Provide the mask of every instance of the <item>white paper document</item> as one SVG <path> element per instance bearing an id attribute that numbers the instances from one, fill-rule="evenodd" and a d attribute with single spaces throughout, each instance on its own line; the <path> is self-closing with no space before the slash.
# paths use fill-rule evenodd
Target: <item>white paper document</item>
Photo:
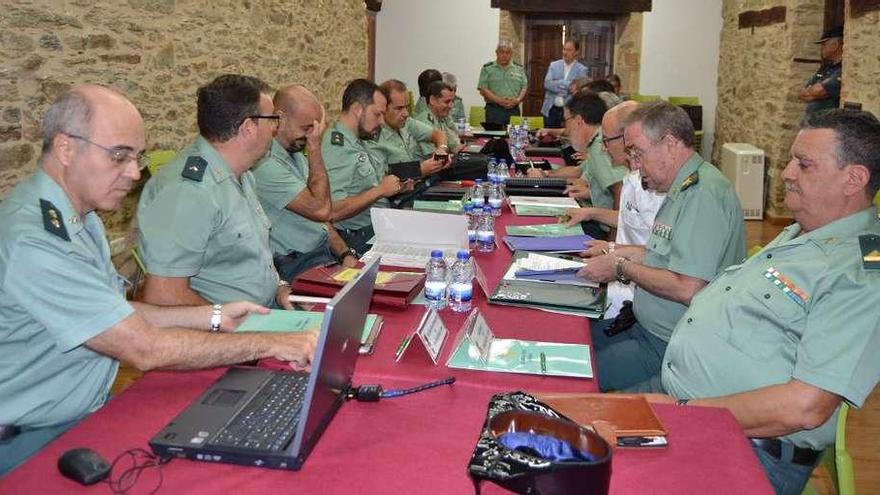
<path id="1" fill-rule="evenodd" d="M 510 196 L 508 199 L 511 206 L 524 205 L 533 206 L 556 207 L 562 207 L 579 208 L 580 206 L 575 199 L 568 197 L 555 197 L 521 196 Z"/>
<path id="2" fill-rule="evenodd" d="M 380 255 L 383 265 L 422 268 L 427 264 L 432 250 L 439 249 L 443 251 L 445 259 L 455 258 L 458 250 L 468 250 L 467 217 L 462 215 L 444 213 L 382 208 L 371 208 L 371 218 L 375 234 L 375 242 L 370 250 L 360 260 L 365 263 Z"/>

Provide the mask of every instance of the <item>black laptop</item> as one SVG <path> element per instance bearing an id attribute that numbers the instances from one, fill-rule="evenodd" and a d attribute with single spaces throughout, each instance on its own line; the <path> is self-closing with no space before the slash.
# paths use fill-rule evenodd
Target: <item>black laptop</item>
<path id="1" fill-rule="evenodd" d="M 247 367 L 232 367 L 149 442 L 153 452 L 162 457 L 177 457 L 201 461 L 293 470 L 299 469 L 350 391 L 362 331 L 372 295 L 379 266 L 379 258 L 370 263 L 327 304 L 310 373 L 281 371 Z"/>

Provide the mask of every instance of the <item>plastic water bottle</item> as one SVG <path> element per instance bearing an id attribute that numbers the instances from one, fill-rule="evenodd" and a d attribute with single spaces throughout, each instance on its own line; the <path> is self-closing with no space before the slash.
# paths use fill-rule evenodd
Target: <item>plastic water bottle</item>
<path id="1" fill-rule="evenodd" d="M 468 252 L 463 250 L 458 252 L 456 260 L 451 269 L 449 303 L 451 309 L 455 312 L 464 313 L 470 311 L 472 307 L 473 284 L 474 270 Z"/>
<path id="2" fill-rule="evenodd" d="M 501 185 L 500 180 L 496 179 L 490 183 L 488 193 L 488 204 L 491 208 L 492 215 L 496 217 L 501 216 L 502 202 Z"/>
<path id="3" fill-rule="evenodd" d="M 475 208 L 482 208 L 485 203 L 485 193 L 482 181 L 481 179 L 476 179 L 475 184 L 472 190 L 471 201 Z"/>
<path id="4" fill-rule="evenodd" d="M 483 213 L 480 217 L 477 230 L 477 250 L 481 252 L 493 252 L 495 248 L 494 216 L 493 216 L 491 206 L 487 205 L 483 207 Z"/>
<path id="5" fill-rule="evenodd" d="M 465 117 L 460 117 L 457 121 L 456 126 L 458 134 L 461 135 L 465 134 L 467 130 L 467 124 L 464 118 Z"/>
<path id="6" fill-rule="evenodd" d="M 498 167 L 496 174 L 500 182 L 504 183 L 508 174 L 508 165 L 506 159 L 502 158 L 499 162 Z"/>
<path id="7" fill-rule="evenodd" d="M 446 293 L 447 289 L 447 266 L 441 250 L 433 250 L 430 258 L 426 266 L 426 279 L 424 291 L 427 306 L 434 309 L 439 310 L 445 307 L 447 303 Z"/>
<path id="8" fill-rule="evenodd" d="M 474 248 L 476 244 L 477 215 L 475 215 L 474 206 L 472 202 L 467 202 L 464 206 L 464 213 L 467 217 L 468 225 L 467 229 L 469 244 L 470 248 Z"/>
<path id="9" fill-rule="evenodd" d="M 498 165 L 494 157 L 490 159 L 487 168 L 487 181 L 491 181 L 497 177 Z"/>

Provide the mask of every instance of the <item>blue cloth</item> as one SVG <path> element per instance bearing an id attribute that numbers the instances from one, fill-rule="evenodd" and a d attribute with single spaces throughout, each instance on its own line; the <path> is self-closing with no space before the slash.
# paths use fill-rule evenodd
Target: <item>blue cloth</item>
<path id="1" fill-rule="evenodd" d="M 515 450 L 556 462 L 593 462 L 597 459 L 589 453 L 575 448 L 568 442 L 550 436 L 524 432 L 508 432 L 499 436 L 497 441 L 509 449 Z"/>
<path id="2" fill-rule="evenodd" d="M 785 459 L 790 458 L 793 445 L 787 442 L 783 442 L 782 459 L 778 459 L 759 447 L 752 445 L 754 451 L 762 465 L 777 495 L 800 495 L 803 491 L 815 466 L 806 466 L 795 464 Z"/>
<path id="3" fill-rule="evenodd" d="M 547 117 L 550 110 L 554 105 L 554 101 L 557 96 L 561 96 L 566 104 L 570 99 L 569 88 L 572 82 L 581 77 L 588 76 L 588 71 L 587 67 L 578 61 L 575 61 L 567 77 L 565 77 L 565 64 L 563 58 L 552 62 L 548 68 L 544 81 L 545 95 L 541 111 L 542 115 Z"/>

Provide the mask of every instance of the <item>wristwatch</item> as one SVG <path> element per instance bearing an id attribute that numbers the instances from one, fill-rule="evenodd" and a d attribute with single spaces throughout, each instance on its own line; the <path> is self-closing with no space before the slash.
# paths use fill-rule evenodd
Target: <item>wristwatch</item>
<path id="1" fill-rule="evenodd" d="M 358 259 L 357 251 L 354 249 L 349 247 L 344 251 L 337 256 L 337 262 L 342 263 L 344 259 L 348 256 L 352 256 L 356 259 Z"/>
<path id="2" fill-rule="evenodd" d="M 617 281 L 623 284 L 629 284 L 631 280 L 625 276 L 624 271 L 624 264 L 630 260 L 624 257 L 617 256 L 614 261 L 615 275 Z"/>
<path id="3" fill-rule="evenodd" d="M 210 332 L 216 332 L 220 330 L 222 318 L 222 305 L 217 304 L 212 306 L 212 315 L 210 321 Z"/>
<path id="4" fill-rule="evenodd" d="M 689 401 L 689 399 L 680 399 L 676 401 L 676 405 L 681 406 L 682 406 L 686 405 Z"/>

